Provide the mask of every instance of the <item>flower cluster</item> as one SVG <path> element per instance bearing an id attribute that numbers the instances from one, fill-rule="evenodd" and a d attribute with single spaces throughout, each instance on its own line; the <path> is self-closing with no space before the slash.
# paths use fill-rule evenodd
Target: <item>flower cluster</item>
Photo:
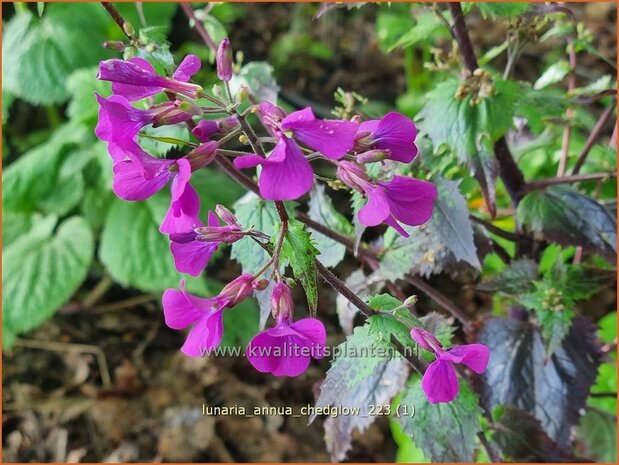
<path id="1" fill-rule="evenodd" d="M 241 102 L 232 96 L 228 84 L 234 73 L 230 43 L 224 38 L 216 52 L 217 74 L 225 89 L 210 95 L 190 80 L 202 67 L 197 56 L 188 55 L 170 76 L 159 75 L 149 62 L 141 58 L 107 60 L 100 63 L 98 78 L 112 83 L 112 96 L 95 95 L 100 107 L 96 135 L 107 144 L 113 163 L 113 188 L 118 197 L 130 201 L 144 201 L 170 184 L 170 206 L 160 225 L 160 232 L 169 236 L 171 253 L 178 272 L 199 276 L 219 246 L 242 240 L 271 240 L 269 236 L 240 224 L 231 211 L 220 205 L 206 213 L 205 223 L 201 218 L 200 197 L 191 184 L 192 173 L 208 165 L 217 157 L 233 156 L 236 169 L 260 168 L 258 183 L 261 197 L 274 201 L 294 200 L 308 193 L 314 184 L 313 161 L 319 159 L 332 164 L 339 183 L 366 198 L 366 204 L 358 213 L 360 222 L 368 226 L 387 224 L 406 236 L 402 225 L 421 225 L 430 219 L 437 190 L 431 182 L 398 175 L 384 180 L 373 179 L 364 168 L 369 164 L 390 161 L 404 164 L 412 162 L 419 152 L 415 144 L 417 132 L 413 121 L 398 113 L 389 113 L 381 119 L 361 122 L 359 116 L 350 120 L 318 119 L 309 107 L 288 114 L 272 103 L 259 101 L 242 114 L 238 109 Z M 258 371 L 280 376 L 296 376 L 306 371 L 311 359 L 323 358 L 326 335 L 324 325 L 316 318 L 294 319 L 291 290 L 279 266 L 277 247 L 269 260 L 257 274 L 242 274 L 230 282 L 215 297 L 203 298 L 188 293 L 182 280 L 179 289 L 167 289 L 162 298 L 165 324 L 176 331 L 191 327 L 180 351 L 191 357 L 203 356 L 221 343 L 223 332 L 223 312 L 235 307 L 254 293 L 265 289 L 271 279 L 275 281 L 270 297 L 274 326 L 256 334 L 247 346 L 246 357 Z M 187 154 L 171 158 L 159 158 L 147 153 L 140 145 L 139 138 L 148 127 L 187 124 L 194 139 L 183 144 L 193 147 Z M 249 141 L 258 153 L 243 153 L 222 149 L 225 142 L 242 133 L 247 138 L 255 135 L 247 129 L 246 113 L 255 112 L 269 136 L 261 142 Z M 270 151 L 262 149 L 264 141 L 274 144 Z M 266 280 L 261 276 L 274 267 L 272 275 Z"/>

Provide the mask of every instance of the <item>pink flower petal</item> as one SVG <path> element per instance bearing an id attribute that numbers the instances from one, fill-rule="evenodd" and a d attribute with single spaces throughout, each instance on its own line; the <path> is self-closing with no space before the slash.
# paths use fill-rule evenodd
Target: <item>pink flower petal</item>
<path id="1" fill-rule="evenodd" d="M 184 354 L 191 357 L 198 357 L 203 355 L 205 350 L 210 350 L 220 345 L 223 334 L 223 328 L 222 311 L 219 310 L 202 317 L 194 326 L 190 331 L 181 349 Z"/>
<path id="2" fill-rule="evenodd" d="M 413 226 L 424 224 L 431 218 L 433 209 L 434 202 L 438 195 L 436 187 L 430 182 L 402 176 L 394 176 L 392 180 L 388 182 L 381 182 L 380 185 L 385 188 L 390 210 L 396 219 L 403 223 Z"/>
<path id="3" fill-rule="evenodd" d="M 389 215 L 389 203 L 387 197 L 383 188 L 379 187 L 376 187 L 366 192 L 368 199 L 367 204 L 362 208 L 360 210 L 358 214 L 360 222 L 367 226 L 375 226 L 382 223 Z"/>
<path id="4" fill-rule="evenodd" d="M 199 222 L 200 199 L 194 188 L 188 182 L 183 192 L 176 201 L 172 201 L 168 210 L 159 228 L 160 232 L 167 234 L 182 233 L 192 229 L 198 226 Z"/>
<path id="5" fill-rule="evenodd" d="M 411 162 L 419 152 L 414 142 L 417 134 L 417 130 L 414 124 L 410 119 L 399 113 L 394 112 L 390 112 L 382 118 L 376 127 L 373 135 L 375 140 L 374 146 L 379 149 L 387 149 L 391 151 L 391 159 L 405 163 Z"/>
<path id="6" fill-rule="evenodd" d="M 263 198 L 270 200 L 293 200 L 298 198 L 310 191 L 314 181 L 312 168 L 295 142 L 284 137 L 278 143 L 270 157 L 264 162 L 262 171 L 259 180 L 260 191 Z M 282 159 L 282 161 L 272 161 Z"/>
<path id="7" fill-rule="evenodd" d="M 201 67 L 201 62 L 199 58 L 195 55 L 190 54 L 185 57 L 179 65 L 175 71 L 173 75 L 173 79 L 185 82 L 189 81 L 190 78 L 197 73 L 198 73 Z"/>
<path id="8" fill-rule="evenodd" d="M 459 388 L 455 370 L 449 362 L 437 359 L 428 366 L 422 378 L 421 386 L 429 402 L 433 404 L 437 403 L 450 402 L 457 396 Z"/>
<path id="9" fill-rule="evenodd" d="M 188 297 L 184 290 L 168 289 L 163 294 L 162 300 L 165 322 L 167 326 L 173 329 L 183 329 L 194 323 L 205 315 L 205 309 L 196 307 L 192 301 Z"/>
<path id="10" fill-rule="evenodd" d="M 125 200 L 134 201 L 144 200 L 152 196 L 164 187 L 171 177 L 171 174 L 164 173 L 151 179 L 145 179 L 142 167 L 137 165 L 131 160 L 126 160 L 115 164 L 113 168 L 114 175 L 113 190 L 118 197 Z"/>
<path id="11" fill-rule="evenodd" d="M 442 359 L 454 363 L 460 363 L 468 367 L 477 374 L 481 374 L 486 370 L 489 359 L 489 348 L 482 344 L 467 344 L 465 345 L 457 345 L 439 357 Z"/>

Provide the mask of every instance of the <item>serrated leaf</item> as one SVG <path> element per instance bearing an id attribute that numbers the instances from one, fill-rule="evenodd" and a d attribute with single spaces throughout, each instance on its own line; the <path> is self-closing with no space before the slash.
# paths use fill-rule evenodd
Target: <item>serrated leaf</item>
<path id="1" fill-rule="evenodd" d="M 414 405 L 415 411 L 414 417 L 402 416 L 399 420 L 404 432 L 410 435 L 417 446 L 421 448 L 425 456 L 429 458 L 434 462 L 469 462 L 473 461 L 476 444 L 476 435 L 481 429 L 479 421 L 482 412 L 478 404 L 477 398 L 465 381 L 459 380 L 459 394 L 453 402 L 432 404 L 427 401 L 421 388 L 421 380 L 418 379 L 408 387 L 401 401 L 402 404 Z"/>
<path id="2" fill-rule="evenodd" d="M 288 230 L 284 239 L 281 251 L 281 259 L 287 260 L 293 271 L 295 278 L 301 282 L 305 291 L 308 303 L 310 314 L 315 315 L 318 301 L 317 280 L 317 271 L 315 263 L 315 259 L 318 253 L 309 233 L 301 222 L 294 220 L 290 220 L 288 224 Z"/>
<path id="3" fill-rule="evenodd" d="M 372 294 L 378 291 L 383 285 L 384 279 L 376 272 L 366 276 L 362 269 L 358 269 L 353 272 L 344 282 L 346 286 L 354 292 L 361 298 L 365 300 Z M 338 315 L 339 323 L 343 330 L 344 334 L 349 335 L 353 333 L 353 324 L 355 316 L 359 313 L 359 309 L 342 295 L 338 293 L 336 297 L 336 311 Z"/>
<path id="4" fill-rule="evenodd" d="M 523 198 L 518 207 L 517 214 L 519 223 L 525 225 L 548 240 L 556 242 L 562 245 L 572 245 L 581 246 L 586 250 L 591 250 L 597 252 L 614 263 L 616 262 L 616 220 L 610 215 L 608 211 L 595 200 L 569 187 L 563 186 L 554 186 L 543 190 L 530 192 Z"/>
<path id="5" fill-rule="evenodd" d="M 208 288 L 202 279 L 189 277 L 176 271 L 173 259 L 169 251 L 169 239 L 159 232 L 159 226 L 169 205 L 169 193 L 161 192 L 145 202 L 128 202 L 116 199 L 110 208 L 103 227 L 99 252 L 99 257 L 114 280 L 125 286 L 129 286 L 151 292 L 161 292 L 168 288 L 177 288 L 181 279 L 185 279 L 188 291 L 202 295 L 207 294 Z"/>
<path id="6" fill-rule="evenodd" d="M 495 208 L 495 182 L 498 169 L 490 147 L 496 141 L 505 134 L 512 124 L 519 92 L 519 84 L 496 78 L 492 84 L 494 88 L 493 94 L 485 97 L 475 105 L 471 104 L 471 94 L 459 100 L 455 96 L 460 84 L 457 80 L 450 80 L 440 83 L 426 96 L 427 102 L 421 113 L 423 118 L 419 127 L 430 136 L 436 150 L 444 144 L 448 145 L 463 163 L 466 163 L 480 183 L 489 210 L 493 212 Z"/>
<path id="7" fill-rule="evenodd" d="M 465 198 L 459 191 L 457 182 L 451 181 L 436 177 L 434 181 L 439 193 L 434 205 L 433 215 L 430 221 L 433 229 L 457 259 L 465 261 L 477 269 L 481 268 L 473 238 L 473 231 L 472 224 L 469 218 L 468 209 Z"/>
<path id="8" fill-rule="evenodd" d="M 88 223 L 82 217 L 72 217 L 62 222 L 54 233 L 57 218 L 52 216 L 40 222 L 27 234 L 19 238 L 3 250 L 3 281 L 2 285 L 3 325 L 3 347 L 10 347 L 15 336 L 37 327 L 52 315 L 63 304 L 70 298 L 85 278 L 91 263 L 94 250 L 94 240 Z"/>
<path id="9" fill-rule="evenodd" d="M 108 19 L 104 11 L 99 5 L 83 3 L 74 5 L 62 4 L 50 4 L 42 18 L 37 18 L 27 10 L 14 16 L 3 31 L 3 61 L 2 74 L 3 86 L 19 97 L 33 104 L 47 104 L 60 103 L 68 99 L 69 94 L 65 86 L 66 77 L 74 70 L 96 65 L 100 61 L 111 54 L 100 46 L 106 38 Z"/>
<path id="10" fill-rule="evenodd" d="M 362 432 L 378 418 L 377 409 L 381 409 L 379 414 L 385 414 L 384 408 L 389 405 L 391 400 L 405 384 L 410 369 L 407 363 L 401 358 L 396 358 L 385 363 L 378 365 L 372 374 L 354 387 L 340 393 L 339 401 L 333 405 L 357 409 L 354 414 L 327 418 L 324 424 L 327 448 L 333 461 L 343 461 L 351 447 L 352 435 L 354 431 Z M 320 398 L 315 405 L 319 406 Z"/>
<path id="11" fill-rule="evenodd" d="M 398 47 L 406 48 L 428 39 L 434 32 L 445 26 L 433 12 L 422 12 L 415 15 L 415 24 L 408 28 L 403 35 L 396 36 L 396 41 L 390 45 L 386 44 L 387 51 L 389 52 Z"/>
<path id="12" fill-rule="evenodd" d="M 346 218 L 335 209 L 331 200 L 325 193 L 325 187 L 321 184 L 316 184 L 310 194 L 308 215 L 311 219 L 340 233 L 349 236 L 353 234 L 353 228 Z M 311 230 L 312 237 L 320 253 L 317 258 L 327 267 L 335 267 L 345 256 L 346 248 L 344 245 L 318 232 Z"/>
<path id="13" fill-rule="evenodd" d="M 389 294 L 383 293 L 385 294 L 379 294 L 369 297 L 368 303 L 372 309 L 377 310 L 392 310 L 402 305 L 402 302 L 398 299 L 394 297 Z"/>
<path id="14" fill-rule="evenodd" d="M 376 20 L 376 34 L 381 49 L 387 53 L 397 46 L 402 37 L 408 33 L 416 25 L 410 15 L 402 14 L 402 12 L 379 10 Z"/>
<path id="15" fill-rule="evenodd" d="M 544 431 L 562 447 L 569 447 L 571 427 L 577 423 L 580 417 L 579 411 L 584 407 L 590 388 L 594 382 L 602 354 L 595 339 L 595 327 L 583 318 L 575 318 L 568 334 L 561 345 L 548 358 L 538 328 L 528 322 L 498 318 L 492 318 L 485 323 L 477 338 L 478 342 L 487 345 L 491 354 L 487 369 L 482 378 L 482 401 L 487 409 L 491 410 L 500 405 L 512 405 L 529 413 L 539 420 Z"/>

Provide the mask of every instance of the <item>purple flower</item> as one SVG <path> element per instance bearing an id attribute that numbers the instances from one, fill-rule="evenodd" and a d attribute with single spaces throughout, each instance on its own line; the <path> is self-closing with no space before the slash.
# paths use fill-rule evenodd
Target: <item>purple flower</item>
<path id="1" fill-rule="evenodd" d="M 286 137 L 281 137 L 272 153 L 266 159 L 254 154 L 235 158 L 234 165 L 238 168 L 249 168 L 262 165 L 259 181 L 260 192 L 262 197 L 269 200 L 293 200 L 298 198 L 310 191 L 314 180 L 311 166 L 296 143 Z"/>
<path id="2" fill-rule="evenodd" d="M 156 73 L 153 67 L 147 60 L 138 57 L 127 60 L 113 59 L 102 61 L 99 66 L 98 79 L 111 81 L 114 94 L 124 96 L 130 101 L 135 101 L 165 91 L 178 94 L 191 99 L 196 99 L 202 88 L 195 84 L 188 84 L 187 80 L 200 69 L 200 61 L 195 55 L 188 55 L 178 67 L 172 78 L 161 76 Z"/>
<path id="3" fill-rule="evenodd" d="M 311 358 L 318 359 L 324 357 L 324 347 L 326 340 L 326 332 L 323 323 L 313 317 L 293 322 L 292 317 L 292 299 L 289 287 L 283 283 L 277 283 L 271 295 L 272 314 L 278 319 L 276 326 L 259 333 L 250 341 L 246 349 L 246 355 L 251 364 L 259 371 L 265 373 L 271 373 L 276 376 L 298 376 L 307 370 Z"/>
<path id="4" fill-rule="evenodd" d="M 238 125 L 237 121 L 235 117 L 230 117 L 214 120 L 201 120 L 192 131 L 193 135 L 202 142 L 206 142 L 214 135 L 220 133 L 226 133 Z"/>
<path id="5" fill-rule="evenodd" d="M 403 176 L 395 176 L 388 182 L 371 182 L 364 170 L 358 165 L 343 160 L 339 165 L 336 175 L 348 186 L 366 195 L 368 200 L 365 206 L 358 212 L 360 222 L 367 226 L 375 226 L 382 223 L 388 224 L 405 237 L 409 236 L 399 223 L 415 226 L 423 224 L 432 217 L 433 205 L 438 193 L 433 183 Z"/>
<path id="6" fill-rule="evenodd" d="M 456 398 L 459 388 L 454 364 L 463 364 L 479 375 L 486 370 L 489 358 L 489 350 L 484 344 L 473 344 L 457 345 L 448 350 L 444 350 L 438 340 L 430 333 L 420 328 L 412 328 L 411 337 L 422 349 L 435 353 L 436 359 L 427 368 L 422 378 L 422 388 L 429 402 L 434 403 L 450 402 Z"/>
<path id="7" fill-rule="evenodd" d="M 410 119 L 399 113 L 391 112 L 384 116 L 381 120 L 372 120 L 361 123 L 358 128 L 356 149 L 360 152 L 376 149 L 390 152 L 390 159 L 405 163 L 411 162 L 419 152 L 414 142 L 417 134 L 417 130 L 414 124 Z"/>
<path id="8" fill-rule="evenodd" d="M 151 124 L 156 127 L 166 124 L 174 124 L 186 121 L 201 113 L 200 109 L 187 102 L 165 102 L 153 106 L 147 110 L 135 108 L 124 96 L 114 95 L 108 98 L 95 94 L 97 100 L 100 105 L 98 123 L 95 129 L 95 133 L 100 140 L 112 143 L 122 142 L 126 140 L 133 140 L 142 127 Z M 113 158 L 115 151 L 111 150 Z"/>
<path id="9" fill-rule="evenodd" d="M 222 313 L 225 308 L 232 308 L 251 295 L 256 286 L 252 275 L 244 274 L 227 284 L 217 296 L 210 298 L 202 298 L 189 294 L 185 289 L 184 280 L 180 284 L 180 290 L 168 289 L 164 292 L 162 299 L 164 315 L 166 325 L 172 329 L 180 330 L 193 325 L 181 349 L 185 355 L 193 357 L 203 356 L 206 351 L 219 345 L 223 335 L 223 328 Z"/>
<path id="10" fill-rule="evenodd" d="M 291 113 L 281 121 L 281 130 L 293 137 L 305 145 L 315 150 L 320 152 L 328 158 L 336 160 L 345 156 L 347 152 L 353 148 L 356 134 L 358 128 L 358 124 L 350 121 L 338 120 L 322 120 L 316 119 L 310 107 Z"/>

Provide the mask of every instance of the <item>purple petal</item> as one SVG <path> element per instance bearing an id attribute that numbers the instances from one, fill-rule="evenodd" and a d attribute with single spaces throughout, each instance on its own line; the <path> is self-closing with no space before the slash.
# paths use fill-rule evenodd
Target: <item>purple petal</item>
<path id="1" fill-rule="evenodd" d="M 489 348 L 482 344 L 468 344 L 464 345 L 457 345 L 440 356 L 441 359 L 455 363 L 460 363 L 466 366 L 476 373 L 479 374 L 483 373 L 487 367 L 489 359 Z"/>
<path id="2" fill-rule="evenodd" d="M 112 81 L 112 90 L 114 94 L 123 96 L 130 101 L 136 101 L 158 93 L 162 90 L 161 82 L 153 67 L 146 59 L 135 57 L 127 61 L 119 60 L 107 60 L 100 63 L 98 78 L 104 80 Z"/>
<path id="3" fill-rule="evenodd" d="M 312 343 L 322 345 L 324 345 L 326 341 L 326 331 L 323 323 L 319 320 L 315 318 L 307 318 L 294 322 L 290 327 L 300 333 Z"/>
<path id="4" fill-rule="evenodd" d="M 380 122 L 380 120 L 367 120 L 369 121 L 362 122 L 359 126 L 357 132 L 357 134 L 368 132 L 374 133 L 377 129 L 378 126 Z"/>
<path id="5" fill-rule="evenodd" d="M 164 293 L 162 299 L 165 323 L 169 327 L 173 329 L 184 329 L 201 318 L 205 315 L 205 309 L 196 307 L 193 301 L 189 299 L 187 294 L 183 288 L 182 290 L 172 289 L 167 289 Z M 184 282 L 180 286 L 184 288 Z"/>
<path id="6" fill-rule="evenodd" d="M 381 187 L 376 187 L 366 192 L 368 199 L 367 204 L 362 208 L 360 210 L 358 214 L 360 222 L 367 226 L 375 226 L 382 223 L 389 215 L 389 203 L 386 195 L 384 191 Z"/>
<path id="7" fill-rule="evenodd" d="M 455 370 L 449 362 L 437 359 L 428 366 L 422 378 L 421 386 L 429 402 L 433 404 L 437 403 L 448 402 L 454 400 L 458 393 L 459 387 Z"/>
<path id="8" fill-rule="evenodd" d="M 313 183 L 313 171 L 310 164 L 305 158 L 302 152 L 295 142 L 283 137 L 278 143 L 273 152 L 264 162 L 262 171 L 260 175 L 259 184 L 262 197 L 269 200 L 292 200 L 297 199 L 311 190 Z M 282 161 L 272 161 L 282 159 Z"/>
<path id="9" fill-rule="evenodd" d="M 174 258 L 176 269 L 182 273 L 187 273 L 196 277 L 200 275 L 202 271 L 207 265 L 211 257 L 216 250 L 219 244 L 215 242 L 193 241 L 185 243 L 172 241 L 170 244 L 170 250 Z"/>
<path id="10" fill-rule="evenodd" d="M 135 201 L 144 200 L 152 196 L 164 187 L 172 176 L 172 173 L 164 172 L 160 175 L 149 179 L 145 179 L 143 168 L 132 161 L 134 160 L 126 160 L 115 164 L 113 168 L 114 175 L 113 190 L 118 197 L 125 200 Z"/>
<path id="11" fill-rule="evenodd" d="M 222 311 L 218 310 L 205 316 L 198 320 L 194 326 L 190 331 L 181 349 L 184 354 L 191 357 L 198 357 L 203 355 L 203 351 L 212 349 L 218 346 L 221 342 L 223 331 Z"/>
<path id="12" fill-rule="evenodd" d="M 252 168 L 260 165 L 265 162 L 264 158 L 257 155 L 252 154 L 250 155 L 246 155 L 235 158 L 233 162 L 234 166 L 239 169 Z"/>
<path id="13" fill-rule="evenodd" d="M 270 373 L 274 370 L 278 363 L 277 358 L 272 353 L 276 338 L 272 337 L 266 332 L 260 332 L 250 340 L 246 348 L 246 356 L 249 361 L 256 370 L 263 373 Z"/>
<path id="14" fill-rule="evenodd" d="M 120 146 L 114 142 L 110 142 L 107 147 L 110 155 L 114 163 L 114 164 L 118 163 L 127 159 L 126 151 Z"/>
<path id="15" fill-rule="evenodd" d="M 394 215 L 390 213 L 390 214 L 384 221 L 384 223 L 390 226 L 396 230 L 400 235 L 406 238 L 410 236 L 406 230 L 399 224 L 393 216 Z"/>
<path id="16" fill-rule="evenodd" d="M 204 142 L 208 141 L 211 136 L 219 132 L 219 123 L 215 120 L 202 120 L 193 128 L 192 133 L 200 142 Z"/>
<path id="17" fill-rule="evenodd" d="M 310 356 L 299 356 L 289 355 L 291 356 L 281 357 L 276 360 L 279 361 L 271 373 L 275 376 L 282 376 L 295 377 L 300 375 L 308 369 L 310 362 Z M 299 353 L 305 348 L 309 349 L 309 345 L 305 343 L 302 339 L 292 338 L 285 338 L 284 344 L 286 344 L 289 351 L 291 347 Z"/>
<path id="18" fill-rule="evenodd" d="M 141 128 L 153 122 L 151 112 L 134 108 L 125 97 L 117 95 L 112 96 L 106 99 L 97 94 L 95 94 L 100 107 L 99 112 L 99 122 L 95 129 L 95 133 L 100 140 L 111 142 L 118 140 L 134 139 Z"/>
<path id="19" fill-rule="evenodd" d="M 430 182 L 402 176 L 394 176 L 392 180 L 388 182 L 379 184 L 385 188 L 390 210 L 396 219 L 406 224 L 413 226 L 424 224 L 432 217 L 433 205 L 438 193 L 436 187 Z"/>
<path id="20" fill-rule="evenodd" d="M 292 377 L 300 375 L 307 370 L 310 362 L 310 357 L 301 354 L 304 349 L 309 353 L 310 347 L 308 341 L 304 338 L 296 336 L 290 336 L 276 337 L 272 336 L 267 332 L 261 332 L 252 339 L 248 345 L 246 351 L 246 355 L 251 364 L 260 372 L 269 372 L 276 376 L 288 376 Z"/>
<path id="21" fill-rule="evenodd" d="M 173 78 L 180 81 L 187 82 L 194 75 L 199 72 L 201 66 L 201 62 L 199 58 L 195 55 L 190 54 L 185 57 L 175 71 L 173 75 Z"/>
<path id="22" fill-rule="evenodd" d="M 414 124 L 410 119 L 399 113 L 394 112 L 390 112 L 382 118 L 376 127 L 373 136 L 375 141 L 374 146 L 379 149 L 387 149 L 391 151 L 391 159 L 405 163 L 411 162 L 419 151 L 414 143 L 417 134 L 417 130 Z"/>
<path id="23" fill-rule="evenodd" d="M 356 132 L 359 124 L 348 121 L 340 120 L 317 120 L 314 116 L 310 107 L 304 109 L 290 114 L 282 121 L 282 129 L 287 130 L 292 130 L 294 133 L 294 137 L 309 147 L 320 152 L 331 159 L 341 159 L 354 145 Z"/>
<path id="24" fill-rule="evenodd" d="M 161 224 L 159 230 L 165 234 L 171 234 L 185 232 L 198 226 L 199 220 L 200 201 L 197 193 L 191 185 L 187 183 L 183 192 L 176 201 L 172 201 L 164 219 Z"/>
<path id="25" fill-rule="evenodd" d="M 435 336 L 429 332 L 423 329 L 418 327 L 412 328 L 410 333 L 413 340 L 423 349 L 431 352 L 435 352 L 438 347 L 439 350 L 442 346 Z"/>

